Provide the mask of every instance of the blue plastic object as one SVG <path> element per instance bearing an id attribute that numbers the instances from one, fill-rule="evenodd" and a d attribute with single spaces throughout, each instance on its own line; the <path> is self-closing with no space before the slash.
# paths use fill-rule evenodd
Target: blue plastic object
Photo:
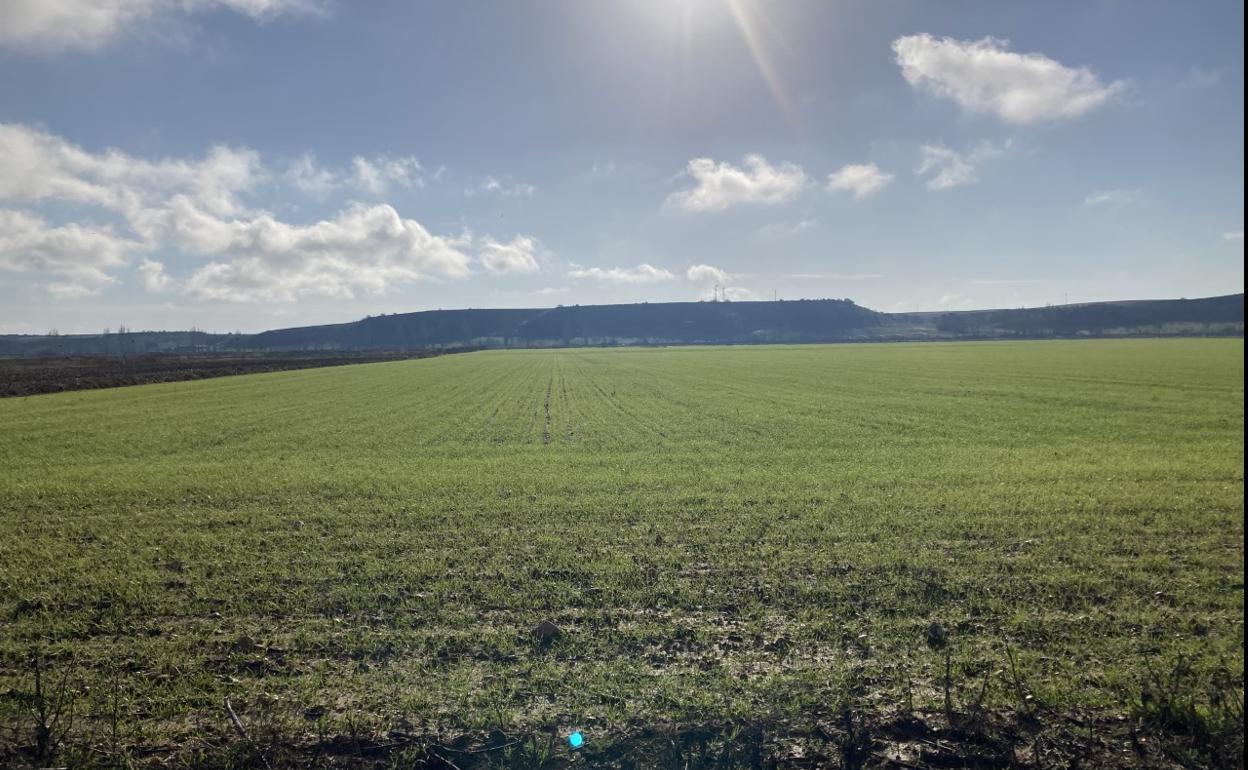
<path id="1" fill-rule="evenodd" d="M 572 749 L 578 749 L 582 747 L 585 740 L 583 733 L 579 731 L 577 731 L 570 734 L 568 738 L 568 743 Z"/>

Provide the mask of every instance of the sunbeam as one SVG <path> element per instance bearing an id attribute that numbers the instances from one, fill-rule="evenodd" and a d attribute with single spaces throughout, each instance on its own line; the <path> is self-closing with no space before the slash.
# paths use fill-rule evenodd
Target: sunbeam
<path id="1" fill-rule="evenodd" d="M 768 22 L 764 14 L 749 0 L 726 0 L 731 11 L 733 18 L 772 97 L 783 114 L 795 125 L 798 121 L 797 116 L 769 49 L 765 34 L 778 41 L 779 36 L 776 30 Z"/>

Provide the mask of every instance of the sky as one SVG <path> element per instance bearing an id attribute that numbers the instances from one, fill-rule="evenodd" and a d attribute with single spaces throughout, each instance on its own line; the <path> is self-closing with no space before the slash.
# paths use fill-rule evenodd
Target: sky
<path id="1" fill-rule="evenodd" d="M 1243 292 L 1244 30 L 1243 3 L 1081 0 L 1077 2 L 750 0 L 444 0 L 0 0 L 0 333 L 98 332 L 106 328 L 252 331 L 430 309 L 669 301 L 846 298 L 881 311 L 977 309 L 1138 298 L 1196 297 Z"/>

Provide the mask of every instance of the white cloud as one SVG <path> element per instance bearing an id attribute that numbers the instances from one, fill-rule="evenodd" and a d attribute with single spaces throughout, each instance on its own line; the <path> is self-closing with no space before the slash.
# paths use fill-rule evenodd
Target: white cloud
<path id="1" fill-rule="evenodd" d="M 952 99 L 968 112 L 993 114 L 1007 123 L 1023 124 L 1071 119 L 1097 109 L 1125 90 L 1124 81 L 1103 84 L 1094 72 L 1085 67 L 1071 68 L 1039 53 L 1020 54 L 1008 50 L 1008 41 L 989 37 L 976 41 L 961 41 L 951 38 L 936 39 L 928 33 L 897 38 L 892 46 L 904 77 L 912 87 Z"/>
<path id="2" fill-rule="evenodd" d="M 306 194 L 318 197 L 325 197 L 344 183 L 339 174 L 319 165 L 314 155 L 306 153 L 291 164 L 285 175 L 285 179 L 297 189 Z"/>
<path id="3" fill-rule="evenodd" d="M 500 243 L 489 237 L 481 239 L 479 246 L 479 258 L 488 271 L 494 273 L 531 273 L 540 270 L 536 255 L 537 245 L 535 239 L 525 236 L 517 236 L 507 243 Z"/>
<path id="4" fill-rule="evenodd" d="M 698 264 L 690 267 L 686 270 L 686 278 L 691 281 L 698 282 L 706 282 L 722 284 L 726 283 L 736 276 L 719 268 L 705 264 Z"/>
<path id="5" fill-rule="evenodd" d="M 705 300 L 749 300 L 758 298 L 754 292 L 735 283 L 751 276 L 744 274 L 736 274 L 708 264 L 695 264 L 686 269 L 686 279 L 703 285 L 698 298 Z"/>
<path id="6" fill-rule="evenodd" d="M 1227 241 L 1244 241 L 1244 233 L 1241 229 L 1240 231 L 1230 231 L 1223 233 L 1222 238 Z"/>
<path id="7" fill-rule="evenodd" d="M 41 287 L 55 298 L 62 299 L 74 299 L 91 296 L 95 296 L 100 293 L 101 288 L 70 282 L 55 282 L 53 283 L 45 284 Z"/>
<path id="8" fill-rule="evenodd" d="M 793 199 L 806 185 L 806 175 L 799 166 L 789 163 L 773 166 L 759 154 L 745 156 L 743 169 L 726 162 L 718 163 L 708 158 L 697 158 L 688 163 L 686 172 L 696 183 L 694 188 L 673 193 L 666 201 L 666 206 L 690 212 L 708 212 L 719 211 L 738 204 L 753 204 L 774 205 Z"/>
<path id="9" fill-rule="evenodd" d="M 171 280 L 165 271 L 165 267 L 163 263 L 145 258 L 136 269 L 140 277 L 142 285 L 148 292 L 157 293 L 167 290 L 171 284 Z"/>
<path id="10" fill-rule="evenodd" d="M 536 193 L 537 188 L 530 184 L 500 179 L 489 175 L 477 185 L 465 189 L 465 194 L 470 196 L 480 193 L 492 193 L 501 195 L 505 197 L 530 197 Z"/>
<path id="11" fill-rule="evenodd" d="M 257 153 L 252 150 L 215 146 L 201 160 L 143 160 L 113 149 L 93 154 L 53 135 L 23 125 L 0 123 L 0 201 L 37 202 L 51 200 L 94 205 L 126 217 L 134 229 L 149 238 L 158 222 L 152 221 L 150 209 L 173 195 L 184 195 L 194 200 L 197 206 L 215 215 L 228 216 L 243 210 L 237 196 L 250 191 L 268 178 Z"/>
<path id="12" fill-rule="evenodd" d="M 1090 207 L 1120 208 L 1138 199 L 1141 192 L 1137 189 L 1112 189 L 1093 192 L 1084 198 L 1084 205 Z"/>
<path id="13" fill-rule="evenodd" d="M 921 161 L 915 174 L 928 175 L 926 186 L 933 190 L 943 190 L 978 182 L 978 168 L 982 163 L 1002 155 L 1009 146 L 1008 142 L 1004 145 L 998 145 L 988 142 L 983 142 L 964 152 L 958 152 L 941 145 L 924 144 L 921 148 Z"/>
<path id="14" fill-rule="evenodd" d="M 147 259 L 134 270 L 138 279 L 148 290 L 178 289 L 194 297 L 232 301 L 291 301 L 303 296 L 354 297 L 358 292 L 379 293 L 394 285 L 431 278 L 454 278 L 468 275 L 475 260 L 494 273 L 536 270 L 536 240 L 519 234 L 506 244 L 486 236 L 439 237 L 386 204 L 353 204 L 330 218 L 307 224 L 291 224 L 246 203 L 249 195 L 269 174 L 257 153 L 247 149 L 215 148 L 199 160 L 145 160 L 114 150 L 94 154 L 53 135 L 20 125 L 0 124 L 0 201 L 37 205 L 68 203 L 91 208 L 120 221 L 95 227 L 76 223 L 50 224 L 34 213 L 0 208 L 0 269 L 43 272 L 62 280 L 48 289 L 65 296 L 96 290 L 116 279 L 115 273 L 135 254 L 161 249 L 173 255 L 210 258 L 181 282 L 167 274 L 163 263 Z M 383 159 L 355 164 L 355 171 L 365 168 L 365 185 L 380 191 L 390 184 L 413 184 L 417 166 L 412 159 Z M 289 172 L 312 190 L 330 183 L 309 155 Z"/>
<path id="15" fill-rule="evenodd" d="M 301 192 L 321 199 L 336 190 L 351 188 L 379 197 L 385 196 L 393 184 L 404 188 L 423 187 L 423 180 L 420 175 L 422 168 L 417 159 L 411 156 L 392 157 L 383 155 L 370 158 L 359 156 L 353 158 L 349 169 L 332 169 L 320 165 L 312 153 L 306 153 L 291 163 L 284 176 L 285 180 Z"/>
<path id="16" fill-rule="evenodd" d="M 391 184 L 406 188 L 423 185 L 419 175 L 421 167 L 416 158 L 410 156 L 394 158 L 382 156 L 371 159 L 357 156 L 353 159 L 351 181 L 357 188 L 379 197 L 387 193 Z"/>
<path id="17" fill-rule="evenodd" d="M 404 219 L 389 205 L 366 206 L 356 203 L 332 218 L 307 225 L 288 225 L 265 213 L 251 220 L 227 222 L 227 241 L 212 246 L 219 258 L 196 270 L 186 282 L 185 290 L 193 296 L 231 302 L 290 302 L 304 296 L 355 297 L 357 292 L 380 293 L 393 285 L 438 277 L 461 277 L 469 275 L 468 238 L 450 238 L 432 235 L 417 221 Z"/>
<path id="18" fill-rule="evenodd" d="M 284 14 L 305 14 L 318 12 L 322 6 L 319 0 L 5 0 L 0 6 L 4 22 L 0 27 L 0 46 L 32 51 L 96 50 L 114 41 L 136 28 L 188 14 L 227 10 L 264 22 Z"/>
<path id="19" fill-rule="evenodd" d="M 0 268 L 20 272 L 44 272 L 64 280 L 47 287 L 58 296 L 81 296 L 98 292 L 103 286 L 116 280 L 108 273 L 109 269 L 124 265 L 129 254 L 142 245 L 116 235 L 110 226 L 92 228 L 73 223 L 54 227 L 40 217 L 23 211 L 0 209 Z"/>
<path id="20" fill-rule="evenodd" d="M 875 163 L 869 164 L 850 164 L 829 175 L 827 188 L 831 191 L 838 192 L 850 192 L 855 199 L 863 199 L 878 193 L 894 179 L 894 175 L 880 170 Z"/>
<path id="21" fill-rule="evenodd" d="M 610 268 L 586 268 L 573 264 L 572 269 L 567 273 L 568 277 L 579 280 L 590 279 L 604 283 L 625 284 L 642 284 L 673 280 L 676 276 L 668 270 L 656 267 L 647 263 L 643 263 L 633 267 L 623 268 L 618 267 Z"/>
<path id="22" fill-rule="evenodd" d="M 469 240 L 434 236 L 416 221 L 401 218 L 391 206 L 354 204 L 331 219 L 308 225 L 292 225 L 278 221 L 266 213 L 249 220 L 225 223 L 227 240 L 212 245 L 219 258 L 195 271 L 186 282 L 185 290 L 196 297 L 227 301 L 290 301 L 309 295 L 349 298 L 359 292 L 380 293 L 397 283 L 406 283 L 433 277 L 461 277 L 470 274 Z"/>

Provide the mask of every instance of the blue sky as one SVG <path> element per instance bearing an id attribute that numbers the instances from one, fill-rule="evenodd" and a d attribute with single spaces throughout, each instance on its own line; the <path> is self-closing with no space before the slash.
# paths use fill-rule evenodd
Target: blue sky
<path id="1" fill-rule="evenodd" d="M 705 0 L 406 2 L 324 0 L 0 0 L 0 333 L 190 327 L 246 331 L 424 309 L 685 300 L 709 297 L 717 284 L 734 300 L 840 296 L 885 311 L 978 308 L 1145 297 L 1203 296 L 1243 291 L 1243 5 L 1238 2 L 865 2 Z"/>

